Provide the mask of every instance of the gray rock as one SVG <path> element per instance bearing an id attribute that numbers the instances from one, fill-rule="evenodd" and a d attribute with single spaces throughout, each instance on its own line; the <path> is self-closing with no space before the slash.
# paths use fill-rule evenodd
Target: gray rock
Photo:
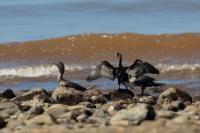
<path id="1" fill-rule="evenodd" d="M 110 117 L 110 115 L 107 111 L 103 110 L 98 110 L 91 116 L 96 117 L 106 118 Z"/>
<path id="2" fill-rule="evenodd" d="M 155 118 L 155 114 L 156 115 L 152 106 L 145 104 L 137 104 L 137 105 L 130 109 L 125 109 L 118 112 L 111 118 L 110 123 L 110 124 L 115 125 L 122 125 L 120 124 L 124 125 L 129 124 L 127 125 L 135 124 L 139 124 L 144 120 L 148 119 L 149 120 L 153 120 Z"/>
<path id="3" fill-rule="evenodd" d="M 195 114 L 200 116 L 200 106 L 198 105 L 199 106 L 192 105 L 188 105 L 190 106 L 185 106 L 187 107 L 183 110 L 186 112 L 189 112 L 191 114 Z"/>
<path id="4" fill-rule="evenodd" d="M 105 104 L 100 107 L 100 110 L 106 111 L 111 115 L 112 115 L 118 111 L 126 108 L 121 104 L 123 103 L 116 101 L 118 102 L 114 101 L 111 101 L 113 102 L 109 102 Z"/>
<path id="5" fill-rule="evenodd" d="M 183 110 L 185 107 L 184 103 L 181 101 L 174 101 L 168 104 L 164 104 L 163 103 L 162 108 L 166 110 L 176 111 Z"/>
<path id="6" fill-rule="evenodd" d="M 50 115 L 55 117 L 56 118 L 57 118 L 65 113 L 69 111 L 68 106 L 69 105 L 57 104 L 53 104 L 53 105 L 49 107 L 49 108 L 45 110 L 45 114 L 46 113 Z"/>
<path id="7" fill-rule="evenodd" d="M 59 87 L 58 89 L 57 87 L 56 91 L 55 89 L 52 95 L 52 98 L 57 102 L 63 104 L 71 105 L 75 105 L 81 102 L 89 101 L 88 100 L 88 99 L 84 94 L 83 92 L 75 90 L 76 89 L 70 88 Z"/>
<path id="8" fill-rule="evenodd" d="M 31 119 L 26 121 L 25 123 L 28 125 L 33 125 L 31 124 L 36 125 L 51 125 L 58 124 L 55 118 L 52 116 L 48 114 L 44 113 L 44 114 L 36 116 Z"/>
<path id="9" fill-rule="evenodd" d="M 192 97 L 186 92 L 180 89 L 174 87 L 170 87 L 172 88 L 169 88 L 162 93 L 160 95 L 157 101 L 158 104 L 169 103 L 173 101 L 175 101 L 179 100 L 185 102 L 192 102 Z"/>
<path id="10" fill-rule="evenodd" d="M 152 96 L 144 96 L 138 99 L 140 100 L 137 102 L 142 103 L 144 103 L 153 105 L 156 104 L 156 101 L 154 97 Z"/>
<path id="11" fill-rule="evenodd" d="M 200 96 L 195 96 L 191 99 L 193 99 L 193 103 L 195 101 L 200 101 Z"/>
<path id="12" fill-rule="evenodd" d="M 10 118 L 10 116 L 11 116 L 17 113 L 17 112 L 21 112 L 21 109 L 19 105 L 13 102 L 3 102 L 5 103 L 1 103 L 0 106 L 0 116 L 4 119 Z"/>
<path id="13" fill-rule="evenodd" d="M 89 97 L 102 95 L 102 92 L 100 90 L 93 88 L 95 89 L 89 89 L 84 92 L 89 96 Z"/>
<path id="14" fill-rule="evenodd" d="M 179 116 L 174 118 L 172 121 L 178 123 L 186 123 L 190 122 L 190 117 L 185 115 L 181 115 Z"/>
<path id="15" fill-rule="evenodd" d="M 125 90 L 119 90 L 110 92 L 107 96 L 108 100 L 119 100 L 132 99 L 134 97 L 134 93 L 132 91 L 124 89 Z"/>
<path id="16" fill-rule="evenodd" d="M 177 114 L 175 112 L 166 110 L 160 110 L 156 111 L 156 116 L 159 118 L 164 118 L 171 119 L 177 116 Z"/>
<path id="17" fill-rule="evenodd" d="M 91 102 L 95 104 L 96 103 L 102 103 L 103 104 L 107 102 L 107 99 L 102 95 L 98 95 L 100 96 L 93 96 L 90 98 Z"/>
<path id="18" fill-rule="evenodd" d="M 94 104 L 90 102 L 82 102 L 78 104 L 81 105 L 87 108 L 96 108 L 95 104 Z"/>
<path id="19" fill-rule="evenodd" d="M 83 112 L 79 110 L 75 110 L 73 111 L 67 112 L 59 116 L 58 121 L 61 123 L 73 124 L 77 122 L 77 117 L 81 114 L 83 114 Z"/>
<path id="20" fill-rule="evenodd" d="M 14 129 L 14 130 L 25 125 L 24 121 L 20 120 L 10 120 L 7 125 L 6 127 L 10 129 Z"/>
<path id="21" fill-rule="evenodd" d="M 15 97 L 16 97 L 16 96 L 12 90 L 10 89 L 6 89 L 1 95 L 2 98 L 11 99 Z"/>
<path id="22" fill-rule="evenodd" d="M 45 89 L 37 88 L 35 89 L 30 90 L 27 92 L 23 93 L 23 94 L 18 96 L 14 98 L 13 97 L 13 101 L 24 101 L 33 100 L 34 98 L 38 98 L 40 100 L 44 100 L 42 101 L 47 100 L 45 99 L 49 96 L 48 95 Z"/>
<path id="23" fill-rule="evenodd" d="M 42 114 L 44 112 L 44 108 L 43 110 L 42 106 L 34 106 L 36 107 L 32 107 L 27 113 L 28 117 L 31 118 L 38 115 Z"/>
<path id="24" fill-rule="evenodd" d="M 99 127 L 104 127 L 108 125 L 109 125 L 109 119 L 107 118 L 98 117 L 92 116 L 93 117 L 89 117 L 86 122 L 86 123 L 96 125 Z"/>
<path id="25" fill-rule="evenodd" d="M 88 116 L 86 114 L 82 114 L 80 115 L 76 118 L 78 121 L 79 122 L 85 122 L 87 120 Z"/>

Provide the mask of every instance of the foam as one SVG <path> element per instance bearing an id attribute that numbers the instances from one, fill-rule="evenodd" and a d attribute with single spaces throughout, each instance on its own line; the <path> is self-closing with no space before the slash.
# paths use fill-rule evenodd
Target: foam
<path id="1" fill-rule="evenodd" d="M 197 63 L 193 64 L 186 63 L 182 64 L 174 64 L 176 65 L 170 64 L 163 64 L 159 63 L 161 64 L 156 65 L 157 68 L 161 70 L 161 72 L 166 72 L 164 73 L 171 71 L 195 71 L 199 69 L 200 69 L 200 64 Z"/>
<path id="2" fill-rule="evenodd" d="M 9 77 L 7 76 L 16 77 L 14 76 L 19 77 L 36 77 L 47 76 L 56 75 L 58 70 L 57 70 L 56 66 L 50 65 L 41 65 L 37 66 L 25 66 L 9 68 L 4 69 L 0 69 L 0 77 Z M 76 71 L 80 71 L 87 68 L 86 66 L 81 66 L 77 65 L 71 66 L 65 65 L 65 70 L 68 71 L 72 72 Z"/>

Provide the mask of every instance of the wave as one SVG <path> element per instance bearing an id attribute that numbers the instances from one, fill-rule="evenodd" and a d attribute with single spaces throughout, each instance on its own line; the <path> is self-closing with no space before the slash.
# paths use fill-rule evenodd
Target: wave
<path id="1" fill-rule="evenodd" d="M 49 65 L 39 65 L 37 66 L 25 66 L 9 68 L 0 69 L 0 78 L 11 77 L 22 77 L 26 78 L 48 76 L 52 76 L 56 75 L 58 71 L 56 67 L 57 66 Z M 164 64 L 160 63 L 156 65 L 155 66 L 162 72 L 160 73 L 175 72 L 185 71 L 188 72 L 194 72 L 200 70 L 200 64 L 196 63 L 197 64 L 191 64 L 187 63 L 183 64 L 174 64 L 176 65 L 168 64 Z M 75 72 L 81 73 L 85 70 L 93 69 L 97 67 L 93 66 L 79 65 L 71 65 L 65 64 L 65 71 L 67 72 L 71 72 L 71 73 Z"/>
<path id="2" fill-rule="evenodd" d="M 50 65 L 52 66 L 48 65 L 41 65 L 37 66 L 25 66 L 13 68 L 0 69 L 0 77 L 34 77 L 49 76 L 56 75 L 58 71 L 56 67 L 57 66 Z M 87 68 L 86 66 L 82 66 L 76 65 L 73 66 L 65 65 L 65 71 L 71 72 L 80 71 Z"/>
<path id="3" fill-rule="evenodd" d="M 169 64 L 165 64 L 159 63 L 161 64 L 157 64 L 156 67 L 162 71 L 160 72 L 167 73 L 165 72 L 176 71 L 194 71 L 192 72 L 197 71 L 200 69 L 200 64 L 199 63 L 191 64 L 187 63 L 183 64 L 177 64 L 173 65 Z"/>

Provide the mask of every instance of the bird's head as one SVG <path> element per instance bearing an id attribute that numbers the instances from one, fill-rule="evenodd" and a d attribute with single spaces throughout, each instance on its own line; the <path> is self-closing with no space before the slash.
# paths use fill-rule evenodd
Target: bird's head
<path id="1" fill-rule="evenodd" d="M 122 54 L 118 52 L 116 54 L 115 52 L 115 56 L 118 58 L 121 58 L 122 56 Z"/>
<path id="2" fill-rule="evenodd" d="M 63 62 L 54 62 L 56 63 L 52 63 L 52 64 L 57 66 L 58 69 L 61 74 L 64 74 L 65 67 Z"/>

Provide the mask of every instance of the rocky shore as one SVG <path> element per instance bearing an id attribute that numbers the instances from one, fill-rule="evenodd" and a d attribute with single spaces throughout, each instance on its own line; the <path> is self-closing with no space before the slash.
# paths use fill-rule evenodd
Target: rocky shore
<path id="1" fill-rule="evenodd" d="M 108 133 L 113 132 L 117 133 L 128 132 L 141 132 L 156 133 L 183 132 L 187 133 L 200 132 L 200 102 L 198 98 L 199 97 L 193 98 L 186 92 L 176 87 L 171 87 L 162 91 L 158 97 L 150 96 L 151 95 L 140 96 L 134 95 L 131 91 L 125 90 L 120 91 L 112 90 L 107 92 L 103 92 L 95 88 L 88 90 L 84 92 L 78 91 L 72 88 L 61 88 L 57 87 L 53 92 L 49 92 L 44 89 L 39 88 L 25 91 L 19 91 L 14 93 L 12 90 L 8 89 L 0 94 L 0 132 L 5 133 L 10 133 L 14 132 L 19 133 L 45 133 L 84 132 L 101 132 Z"/>

